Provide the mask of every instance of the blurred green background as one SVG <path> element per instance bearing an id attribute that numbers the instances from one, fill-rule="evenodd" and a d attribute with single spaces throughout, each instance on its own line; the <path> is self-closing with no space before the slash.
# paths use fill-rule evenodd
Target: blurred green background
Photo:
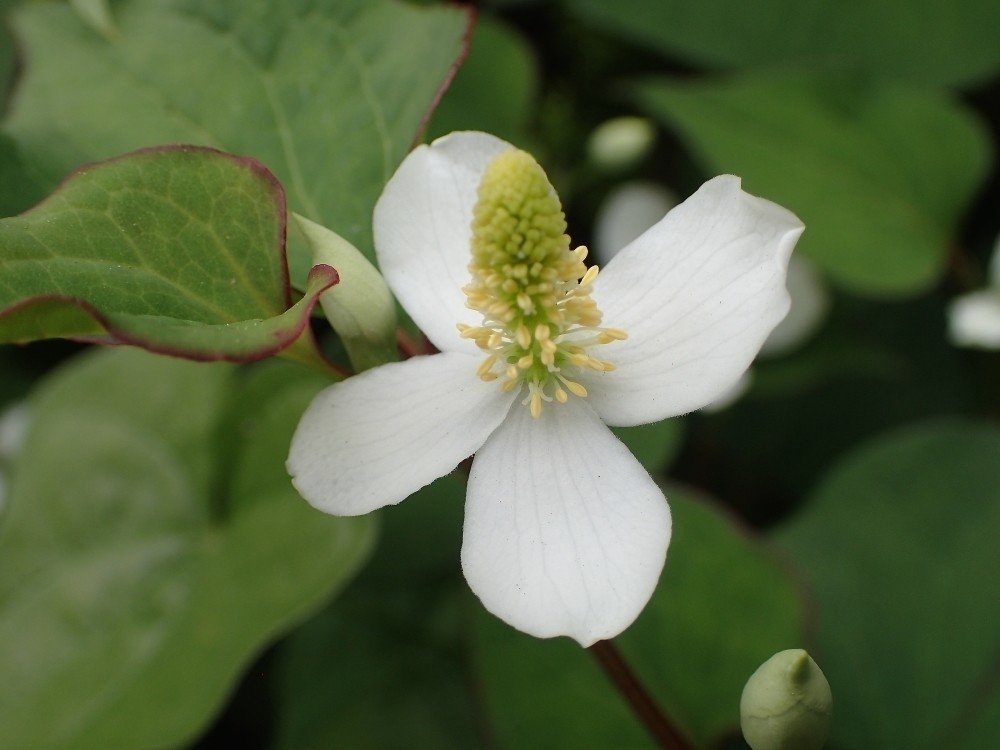
<path id="1" fill-rule="evenodd" d="M 740 748 L 737 705 L 744 681 L 780 648 L 806 647 L 825 671 L 835 696 L 831 750 L 929 749 L 988 750 L 1000 744 L 1000 361 L 996 350 L 957 347 L 949 337 L 949 304 L 991 284 L 988 267 L 1000 228 L 1000 5 L 993 0 L 874 0 L 865 4 L 651 0 L 497 0 L 470 6 L 385 0 L 124 0 L 109 3 L 0 0 L 5 23 L 0 33 L 0 211 L 11 217 L 41 201 L 76 167 L 146 146 L 182 142 L 256 157 L 282 181 L 290 209 L 325 224 L 372 255 L 370 215 L 383 184 L 414 143 L 458 129 L 485 129 L 535 153 L 561 194 L 574 243 L 592 244 L 609 197 L 638 179 L 684 198 L 715 173 L 737 173 L 748 191 L 788 206 L 808 225 L 797 252 L 812 268 L 808 295 L 826 300 L 806 335 L 755 362 L 746 392 L 727 407 L 618 433 L 665 488 L 675 517 L 674 538 L 654 600 L 617 643 L 651 692 L 698 748 Z M 463 475 L 444 477 L 400 505 L 360 519 L 333 519 L 309 508 L 288 483 L 282 464 L 297 417 L 326 380 L 292 363 L 199 364 L 125 348 L 100 349 L 48 340 L 0 350 L 0 471 L 0 748 L 646 748 L 654 745 L 588 654 L 568 640 L 540 641 L 520 634 L 483 611 L 460 577 Z M 18 298 L 14 252 L 0 244 L 4 306 Z M 645 118 L 645 126 L 613 143 L 597 128 L 620 116 Z M 292 284 L 302 290 L 309 261 L 303 247 L 288 247 Z M 317 321 L 320 346 L 343 363 L 342 347 Z M 0 243 L 16 232 L 7 219 Z"/>

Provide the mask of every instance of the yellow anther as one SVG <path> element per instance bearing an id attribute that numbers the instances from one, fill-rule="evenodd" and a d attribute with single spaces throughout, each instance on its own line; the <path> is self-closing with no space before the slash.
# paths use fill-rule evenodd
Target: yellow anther
<path id="1" fill-rule="evenodd" d="M 524 349 L 530 348 L 532 340 L 530 332 L 526 326 L 522 324 L 522 325 L 518 327 L 515 338 L 516 342 Z"/>
<path id="2" fill-rule="evenodd" d="M 497 300 L 490 305 L 487 309 L 487 314 L 502 318 L 502 316 L 510 310 L 509 304 L 505 301 L 501 300 Z"/>
<path id="3" fill-rule="evenodd" d="M 561 376 L 557 376 L 569 392 L 579 397 L 587 397 L 587 389 L 581 384 Z"/>
<path id="4" fill-rule="evenodd" d="M 542 409 L 542 399 L 538 389 L 533 389 L 530 396 L 530 412 L 532 417 L 536 419 L 540 417 Z"/>
<path id="5" fill-rule="evenodd" d="M 563 389 L 558 386 L 556 386 L 553 394 L 556 401 L 560 403 L 565 403 L 568 401 L 568 397 L 567 393 Z"/>
<path id="6" fill-rule="evenodd" d="M 477 371 L 477 374 L 482 378 L 488 374 L 492 375 L 491 380 L 496 378 L 496 375 L 491 372 L 493 367 L 497 360 L 496 355 L 491 355 L 482 362 Z"/>
<path id="7" fill-rule="evenodd" d="M 629 337 L 626 332 L 620 329 L 613 328 L 609 328 L 601 331 L 598 336 L 598 343 L 603 344 L 611 343 L 613 341 L 625 340 Z"/>
<path id="8" fill-rule="evenodd" d="M 540 322 L 536 327 L 534 334 L 536 339 L 540 342 L 545 342 L 549 340 L 551 330 L 549 326 Z"/>
<path id="9" fill-rule="evenodd" d="M 598 266 L 590 266 L 585 273 L 579 283 L 579 288 L 584 288 L 590 285 L 596 278 L 598 276 L 599 270 Z"/>
<path id="10" fill-rule="evenodd" d="M 534 361 L 533 355 L 529 352 L 520 358 L 517 362 L 517 367 L 522 370 L 526 370 L 530 368 Z"/>

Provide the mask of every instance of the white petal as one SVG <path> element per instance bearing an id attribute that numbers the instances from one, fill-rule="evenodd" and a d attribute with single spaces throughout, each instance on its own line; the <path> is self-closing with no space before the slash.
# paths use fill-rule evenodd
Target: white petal
<path id="1" fill-rule="evenodd" d="M 1000 290 L 987 289 L 960 296 L 953 300 L 948 309 L 949 337 L 953 344 L 984 349 L 1000 349 Z"/>
<path id="2" fill-rule="evenodd" d="M 594 296 L 608 326 L 623 328 L 630 338 L 601 347 L 594 353 L 617 364 L 616 371 L 580 377 L 590 391 L 594 407 L 608 424 L 631 425 L 656 421 L 703 407 L 733 386 L 752 361 L 769 333 L 785 315 L 790 304 L 784 278 L 789 255 L 804 226 L 785 208 L 742 192 L 739 178 L 727 175 L 712 179 L 613 259 L 595 282 Z"/>
<path id="3" fill-rule="evenodd" d="M 593 252 L 598 263 L 604 266 L 622 249 L 663 218 L 677 203 L 676 197 L 664 187 L 654 182 L 642 181 L 631 181 L 623 184 L 614 189 L 606 198 L 599 209 L 595 220 Z"/>
<path id="4" fill-rule="evenodd" d="M 670 512 L 661 491 L 625 446 L 613 436 L 583 399 L 572 399 L 565 405 L 546 405 L 540 419 L 532 419 L 525 407 L 515 403 L 506 421 L 494 432 L 474 458 L 468 487 L 462 556 L 463 569 L 468 582 L 488 610 L 515 627 L 536 637 L 570 636 L 584 646 L 618 635 L 636 618 L 651 596 L 662 568 L 671 532 Z"/>
<path id="5" fill-rule="evenodd" d="M 702 412 L 712 414 L 720 412 L 725 410 L 741 399 L 748 391 L 752 383 L 753 377 L 753 370 L 748 368 L 732 386 L 711 402 L 701 409 Z"/>
<path id="6" fill-rule="evenodd" d="M 318 394 L 304 414 L 293 437 L 287 467 L 297 491 L 315 507 L 335 515 L 358 515 L 401 501 L 420 488 L 452 470 L 461 461 L 475 452 L 503 419 L 514 396 L 501 393 L 495 383 L 485 383 L 476 377 L 477 358 L 454 352 L 421 357 L 378 367 L 333 385 Z"/>
<path id="7" fill-rule="evenodd" d="M 771 357 L 786 354 L 803 344 L 814 335 L 824 320 L 830 308 L 830 295 L 822 277 L 813 264 L 803 256 L 796 254 L 790 258 L 786 283 L 791 302 L 789 312 L 771 332 L 761 349 L 761 356 Z"/>
<path id="8" fill-rule="evenodd" d="M 480 325 L 483 317 L 467 308 L 462 287 L 471 281 L 469 272 L 472 213 L 481 176 L 490 162 L 511 145 L 493 136 L 475 132 L 457 132 L 436 140 L 429 146 L 420 146 L 408 155 L 386 186 L 374 210 L 373 224 L 375 248 L 381 270 L 393 292 L 405 310 L 439 350 L 476 352 L 475 343 L 459 337 L 456 324 Z"/>

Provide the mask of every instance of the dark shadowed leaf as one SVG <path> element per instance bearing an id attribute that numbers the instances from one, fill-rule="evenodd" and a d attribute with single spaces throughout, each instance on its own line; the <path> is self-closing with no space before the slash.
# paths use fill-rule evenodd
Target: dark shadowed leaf
<path id="1" fill-rule="evenodd" d="M 695 4 L 677 0 L 568 0 L 568 4 L 600 27 L 651 48 L 700 65 L 722 68 L 775 65 L 819 68 L 871 74 L 932 84 L 955 84 L 982 81 L 1000 69 L 1000 47 L 996 42 L 996 30 L 1000 25 L 1000 6 L 992 0 L 963 0 L 954 4 L 935 0 L 875 0 L 853 3 L 805 3 L 794 0 L 766 0 L 750 3 L 734 3 L 723 0 L 703 0 Z"/>
<path id="2" fill-rule="evenodd" d="M 643 106 L 682 136 L 711 173 L 730 173 L 743 176 L 745 189 L 788 207 L 799 215 L 808 227 L 798 246 L 848 291 L 877 296 L 897 296 L 925 291 L 940 275 L 958 223 L 989 166 L 989 146 L 978 119 L 957 103 L 934 92 L 884 83 L 861 84 L 831 78 L 757 74 L 726 81 L 684 83 L 662 80 L 648 81 L 637 88 Z"/>
<path id="3" fill-rule="evenodd" d="M 832 740 L 840 748 L 982 748 L 971 738 L 996 721 L 1000 699 L 996 678 L 1000 648 L 1000 586 L 994 572 L 1000 569 L 1000 431 L 995 426 L 969 422 L 944 422 L 903 429 L 866 445 L 847 457 L 824 479 L 802 512 L 775 535 L 779 544 L 794 555 L 814 589 L 817 606 L 816 657 L 831 683 L 836 706 Z"/>

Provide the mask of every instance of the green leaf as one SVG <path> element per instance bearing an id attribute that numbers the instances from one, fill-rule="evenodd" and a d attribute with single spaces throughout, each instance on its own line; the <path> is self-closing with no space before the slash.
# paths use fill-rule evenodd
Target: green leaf
<path id="1" fill-rule="evenodd" d="M 344 748 L 469 748 L 483 746 L 475 735 L 475 709 L 470 688 L 460 598 L 468 591 L 459 569 L 465 482 L 453 472 L 428 485 L 402 503 L 379 510 L 380 544 L 363 572 L 337 602 L 287 638 L 277 652 L 277 749 L 293 750 Z"/>
<path id="2" fill-rule="evenodd" d="M 285 210 L 281 186 L 259 163 L 196 147 L 170 147 L 139 152 L 76 171 L 51 198 L 25 214 L 0 221 L 0 341 L 18 343 L 56 337 L 134 344 L 155 351 L 201 360 L 251 360 L 277 353 L 300 338 L 319 294 L 337 282 L 336 271 L 322 264 L 312 270 L 306 296 L 291 306 L 284 252 Z"/>
<path id="3" fill-rule="evenodd" d="M 678 83 L 661 80 L 640 85 L 637 93 L 644 106 L 684 138 L 712 173 L 727 172 L 743 176 L 745 189 L 788 207 L 799 215 L 808 227 L 798 247 L 823 267 L 835 281 L 852 292 L 880 296 L 920 293 L 935 282 L 942 269 L 957 224 L 989 166 L 989 144 L 976 118 L 953 101 L 933 93 L 885 83 L 850 84 L 828 78 L 757 75 L 721 82 Z"/>
<path id="4" fill-rule="evenodd" d="M 453 587 L 446 590 L 410 584 L 388 589 L 352 590 L 326 611 L 290 636 L 278 654 L 279 717 L 276 750 L 323 750 L 336 747 L 377 750 L 388 748 L 469 748 L 481 746 L 476 736 L 474 702 L 467 681 L 463 644 L 459 637 L 460 616 Z"/>
<path id="5" fill-rule="evenodd" d="M 656 476 L 665 470 L 674 460 L 682 447 L 684 435 L 684 421 L 678 417 L 650 424 L 630 427 L 616 427 L 611 430 L 629 449 L 651 475 Z"/>
<path id="6" fill-rule="evenodd" d="M 460 557 L 467 476 L 459 468 L 416 492 L 404 502 L 379 510 L 382 543 L 378 552 L 365 571 L 365 579 L 377 587 L 382 586 L 389 588 L 408 584 L 432 582 L 460 574 Z"/>
<path id="7" fill-rule="evenodd" d="M 995 678 L 1000 654 L 1000 604 L 995 575 L 1000 568 L 1000 494 L 1000 432 L 995 425 L 967 422 L 941 422 L 904 429 L 866 445 L 839 463 L 821 483 L 800 514 L 776 534 L 776 541 L 794 556 L 814 588 L 817 610 L 816 657 L 832 685 L 835 703 L 832 744 L 846 748 L 932 748 L 987 747 L 971 741 L 977 726 L 982 733 L 1000 711 L 1000 689 Z"/>
<path id="8" fill-rule="evenodd" d="M 778 650 L 802 644 L 803 607 L 789 579 L 766 553 L 714 507 L 684 491 L 668 492 L 674 519 L 674 536 L 658 589 L 637 622 L 615 641 L 646 686 L 675 721 L 703 748 L 738 725 L 740 693 L 746 680 L 764 660 Z M 474 645 L 487 705 L 502 747 L 652 747 L 652 743 L 589 655 L 567 639 L 543 641 L 523 636 L 484 612 L 476 619 Z"/>
<path id="9" fill-rule="evenodd" d="M 6 102 L 13 77 L 15 66 L 15 46 L 9 32 L 0 18 L 0 112 L 6 108 Z"/>
<path id="10" fill-rule="evenodd" d="M 961 352 L 947 342 L 944 314 L 945 296 L 937 293 L 893 305 L 842 295 L 835 302 L 821 335 L 785 362 L 761 361 L 755 364 L 752 390 L 730 409 L 712 416 L 707 446 L 712 458 L 701 471 L 701 479 L 748 517 L 762 522 L 773 521 L 782 510 L 800 502 L 826 472 L 833 457 L 893 427 L 941 416 L 973 412 L 977 407 L 969 369 Z"/>
<path id="11" fill-rule="evenodd" d="M 285 2 L 213 0 L 167 0 L 155 3 L 125 0 L 113 6 L 119 36 L 112 44 L 88 27 L 64 4 L 32 4 L 16 13 L 14 26 L 26 54 L 25 76 L 5 131 L 15 139 L 40 179 L 51 188 L 61 176 L 82 162 L 99 160 L 154 143 L 193 143 L 251 156 L 268 165 L 286 188 L 290 209 L 334 230 L 372 259 L 371 212 L 381 189 L 410 147 L 435 98 L 460 54 L 469 14 L 455 7 L 416 8 L 396 0 L 289 0 Z M 309 258 L 292 257 L 293 281 L 301 285 Z"/>
<path id="12" fill-rule="evenodd" d="M 1000 25 L 1000 6 L 992 0 L 964 0 L 955 4 L 932 0 L 877 0 L 861 3 L 805 3 L 795 0 L 759 0 L 753 3 L 733 3 L 726 0 L 703 0 L 695 4 L 677 0 L 569 0 L 569 5 L 599 27 L 666 54 L 706 66 L 721 68 L 777 65 L 861 72 L 931 84 L 979 83 L 1000 69 L 1000 50 L 995 32 Z"/>
<path id="13" fill-rule="evenodd" d="M 528 126 L 536 110 L 539 85 L 538 67 L 533 51 L 523 37 L 506 25 L 481 15 L 475 25 L 470 43 L 468 56 L 435 110 L 429 128 L 430 134 L 436 137 L 458 130 L 481 130 L 521 145 L 526 142 Z"/>
<path id="14" fill-rule="evenodd" d="M 0 718 L 6 743 L 15 748 L 72 747 L 77 750 L 172 746 L 191 739 L 223 701 L 242 668 L 262 646 L 322 604 L 353 575 L 372 547 L 372 520 L 331 518 L 309 508 L 289 484 L 282 464 L 298 416 L 325 380 L 274 361 L 242 383 L 232 365 L 191 363 L 125 348 L 97 351 L 66 366 L 43 385 L 32 402 L 33 421 L 16 470 L 0 540 L 0 670 L 7 677 L 0 686 Z"/>
<path id="15" fill-rule="evenodd" d="M 69 0 L 70 6 L 86 24 L 110 41 L 115 41 L 118 33 L 109 4 L 109 0 Z"/>
<path id="16" fill-rule="evenodd" d="M 16 144 L 7 136 L 0 132 L 0 218 L 20 213 L 44 198 L 47 192 L 28 172 Z"/>

